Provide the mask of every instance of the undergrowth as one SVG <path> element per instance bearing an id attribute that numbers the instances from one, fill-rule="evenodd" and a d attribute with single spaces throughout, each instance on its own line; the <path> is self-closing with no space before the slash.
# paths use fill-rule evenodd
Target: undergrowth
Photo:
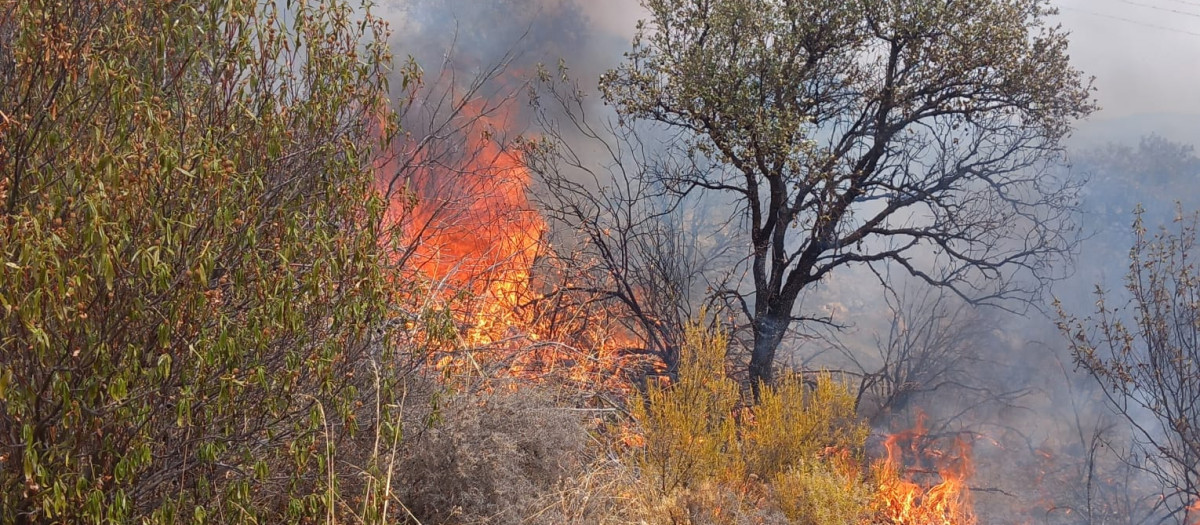
<path id="1" fill-rule="evenodd" d="M 870 485 L 861 468 L 867 428 L 854 414 L 853 393 L 826 373 L 819 376 L 814 383 L 807 383 L 797 374 L 784 374 L 775 384 L 761 389 L 759 402 L 751 407 L 743 405 L 738 385 L 725 374 L 726 339 L 721 335 L 690 327 L 687 334 L 677 383 L 649 387 L 645 395 L 631 403 L 633 419 L 643 431 L 644 445 L 628 449 L 625 457 L 638 475 L 631 493 L 647 523 L 779 523 L 840 524 L 861 522 L 870 518 Z"/>

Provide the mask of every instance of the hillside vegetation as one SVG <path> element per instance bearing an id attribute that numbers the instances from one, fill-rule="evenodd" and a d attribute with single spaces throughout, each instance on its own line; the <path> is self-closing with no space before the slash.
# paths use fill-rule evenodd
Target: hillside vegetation
<path id="1" fill-rule="evenodd" d="M 0 523 L 172 523 L 737 522 L 775 520 L 830 523 L 867 512 L 867 476 L 860 471 L 865 428 L 855 420 L 850 395 L 827 376 L 811 392 L 797 379 L 783 379 L 753 413 L 743 407 L 738 387 L 724 376 L 724 341 L 716 334 L 692 330 L 677 385 L 648 388 L 625 408 L 577 412 L 552 383 L 512 391 L 484 378 L 444 376 L 423 363 L 422 348 L 450 338 L 435 311 L 414 324 L 399 307 L 417 286 L 392 277 L 381 200 L 373 188 L 377 158 L 397 127 L 390 111 L 388 79 L 415 80 L 411 73 L 392 74 L 385 26 L 364 7 L 337 0 L 261 3 L 253 0 L 104 2 L 99 1 L 0 1 L 0 252 Z"/>

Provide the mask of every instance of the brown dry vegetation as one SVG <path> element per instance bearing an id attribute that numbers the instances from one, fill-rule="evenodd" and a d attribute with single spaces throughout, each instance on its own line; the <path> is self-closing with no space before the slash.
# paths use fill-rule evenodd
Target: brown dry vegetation
<path id="1" fill-rule="evenodd" d="M 413 410 L 405 419 L 411 429 L 400 457 L 398 496 L 410 512 L 410 521 L 426 523 L 729 523 L 869 523 L 876 516 L 871 497 L 875 473 L 864 467 L 863 445 L 867 429 L 854 415 L 852 394 L 831 377 L 821 377 L 813 388 L 796 377 L 782 377 L 777 387 L 764 390 L 761 402 L 752 409 L 745 406 L 738 384 L 726 377 L 725 339 L 695 326 L 687 332 L 678 381 L 670 385 L 652 386 L 629 402 L 630 412 L 578 410 L 558 405 L 549 385 L 519 388 L 457 387 L 452 392 L 438 388 L 425 391 L 434 397 L 412 402 Z"/>

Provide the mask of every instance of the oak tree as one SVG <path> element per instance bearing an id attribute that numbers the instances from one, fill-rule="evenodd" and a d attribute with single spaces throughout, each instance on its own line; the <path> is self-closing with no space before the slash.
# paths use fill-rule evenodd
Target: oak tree
<path id="1" fill-rule="evenodd" d="M 856 265 L 897 265 L 928 284 L 945 287 L 976 303 L 1035 297 L 1051 275 L 1052 264 L 1071 251 L 1075 183 L 1051 170 L 1061 158 L 1061 143 L 1074 121 L 1094 111 L 1090 81 L 1069 64 L 1066 34 L 1046 20 L 1055 13 L 1046 0 L 927 1 L 923 0 L 643 0 L 651 18 L 643 22 L 623 63 L 601 77 L 602 95 L 624 121 L 656 124 L 681 135 L 681 153 L 693 160 L 690 169 L 649 171 L 679 197 L 703 191 L 733 195 L 742 213 L 751 286 L 718 291 L 737 300 L 753 328 L 754 342 L 749 368 L 752 384 L 770 380 L 775 354 L 792 322 L 806 318 L 797 308 L 800 294 L 838 269 Z"/>

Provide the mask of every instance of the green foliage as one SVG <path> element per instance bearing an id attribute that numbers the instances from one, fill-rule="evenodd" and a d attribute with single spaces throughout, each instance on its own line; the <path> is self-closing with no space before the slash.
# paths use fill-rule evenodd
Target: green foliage
<path id="1" fill-rule="evenodd" d="M 1055 135 L 1067 132 L 1063 118 L 1089 109 L 1087 86 L 1067 62 L 1065 34 L 1046 26 L 1043 17 L 1054 12 L 1046 0 L 992 0 L 967 4 L 913 0 L 878 0 L 783 2 L 776 0 L 643 0 L 652 17 L 640 27 L 626 62 L 602 78 L 604 96 L 628 116 L 659 119 L 706 132 L 711 145 L 732 160 L 752 158 L 755 153 L 767 154 L 770 164 L 782 163 L 795 171 L 804 167 L 796 156 L 810 141 L 812 124 L 858 106 L 842 107 L 834 95 L 850 96 L 881 104 L 900 102 L 910 110 L 909 119 L 922 117 L 924 97 L 941 96 L 945 112 L 988 111 L 1017 102 L 1006 99 L 1020 93 L 1030 97 L 1028 106 L 1011 108 L 1027 112 Z M 897 61 L 902 77 L 878 79 L 880 58 Z M 880 80 L 888 82 L 874 90 L 851 93 L 850 88 L 870 86 Z M 999 98 L 989 101 L 974 99 L 987 93 Z M 747 131 L 741 134 L 718 134 L 735 128 Z M 823 84 L 805 85 L 811 79 L 821 79 Z M 884 52 L 871 58 L 870 51 Z"/>
<path id="2" fill-rule="evenodd" d="M 635 401 L 631 412 L 643 431 L 644 446 L 637 449 L 634 458 L 650 494 L 665 501 L 707 500 L 726 501 L 710 493 L 725 494 L 754 493 L 768 485 L 771 504 L 797 523 L 843 523 L 868 514 L 870 490 L 859 469 L 868 428 L 854 415 L 854 393 L 825 373 L 819 376 L 814 387 L 806 384 L 799 375 L 788 375 L 761 390 L 759 403 L 751 408 L 740 408 L 740 388 L 725 373 L 726 338 L 692 325 L 686 332 L 686 345 L 682 348 L 678 381 L 668 385 L 651 385 L 643 399 Z M 750 497 L 733 506 L 750 505 Z"/>
<path id="3" fill-rule="evenodd" d="M 295 522 L 306 516 L 330 516 L 340 485 L 333 474 L 335 440 L 352 439 L 362 407 L 389 406 L 391 373 L 370 374 L 368 350 L 382 348 L 372 330 L 388 314 L 389 284 L 378 261 L 378 227 L 383 205 L 371 192 L 374 144 L 395 129 L 386 110 L 388 53 L 384 25 L 366 11 L 340 0 L 273 2 L 222 0 L 111 2 L 95 0 L 0 0 L 0 30 L 0 360 L 0 522 Z"/>
<path id="4" fill-rule="evenodd" d="M 639 176 L 682 201 L 701 191 L 719 192 L 744 211 L 748 280 L 753 284 L 754 312 L 748 312 L 755 340 L 749 367 L 752 383 L 769 382 L 775 353 L 795 315 L 801 291 L 846 266 L 891 262 L 926 282 L 985 299 L 1036 299 L 1042 289 L 1028 284 L 1056 278 L 1053 262 L 1072 253 L 1072 208 L 1079 184 L 1049 174 L 1045 167 L 1061 161 L 1062 141 L 1075 121 L 1096 110 L 1089 81 L 1069 63 L 1066 34 L 1046 20 L 1055 12 L 1048 0 L 980 0 L 969 2 L 918 0 L 642 0 L 650 17 L 642 22 L 623 63 L 600 78 L 603 97 L 634 130 L 637 123 L 661 127 L 680 136 L 661 155 L 677 154 L 676 165 L 705 168 L 657 168 Z"/>

